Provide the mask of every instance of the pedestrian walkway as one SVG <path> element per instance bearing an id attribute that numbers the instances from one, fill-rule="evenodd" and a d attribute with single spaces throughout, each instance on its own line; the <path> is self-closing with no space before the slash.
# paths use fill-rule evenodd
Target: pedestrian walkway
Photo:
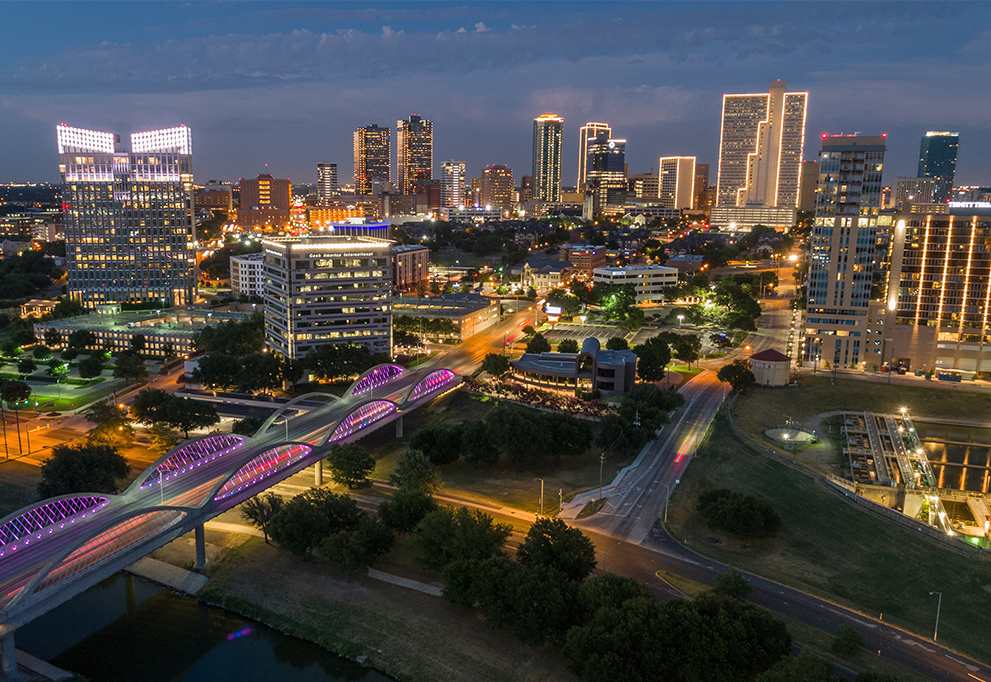
<path id="1" fill-rule="evenodd" d="M 184 594 L 195 595 L 208 581 L 207 577 L 149 557 L 144 557 L 130 565 L 125 570 L 135 575 L 166 586 Z"/>
<path id="2" fill-rule="evenodd" d="M 59 668 L 20 650 L 16 650 L 15 654 L 18 666 L 37 676 L 38 675 L 50 680 L 65 680 L 75 678 L 74 674 Z"/>

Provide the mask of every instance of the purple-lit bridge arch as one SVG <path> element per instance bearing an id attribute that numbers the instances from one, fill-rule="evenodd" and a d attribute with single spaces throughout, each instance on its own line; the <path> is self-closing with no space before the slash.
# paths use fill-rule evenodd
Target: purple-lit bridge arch
<path id="1" fill-rule="evenodd" d="M 389 423 L 395 423 L 400 435 L 403 415 L 458 387 L 461 378 L 448 369 L 406 369 L 385 363 L 363 373 L 340 399 L 326 394 L 306 394 L 281 407 L 251 438 L 230 434 L 211 434 L 184 442 L 152 463 L 124 492 L 114 495 L 83 493 L 46 499 L 0 519 L 0 639 L 4 674 L 17 667 L 13 657 L 13 633 L 20 626 L 120 570 L 158 547 L 195 530 L 198 566 L 204 562 L 203 523 L 290 476 L 321 461 L 332 446 L 352 442 Z"/>

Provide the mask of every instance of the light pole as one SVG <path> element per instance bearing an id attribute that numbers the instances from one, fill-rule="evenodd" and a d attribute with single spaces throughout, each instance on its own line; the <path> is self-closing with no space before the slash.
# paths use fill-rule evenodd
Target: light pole
<path id="1" fill-rule="evenodd" d="M 620 541 L 609 547 L 605 552 L 603 558 L 602 569 L 604 573 L 606 570 L 606 560 L 609 552 L 614 548 L 623 543 Z"/>
<path id="2" fill-rule="evenodd" d="M 600 456 L 599 460 L 600 462 L 600 473 L 599 496 L 600 503 L 602 499 L 602 487 L 603 465 L 606 460 L 603 452 Z"/>
<path id="3" fill-rule="evenodd" d="M 668 508 L 670 496 L 670 489 L 667 484 L 662 482 L 661 485 L 665 488 L 666 492 L 665 502 L 664 507 L 664 519 L 663 521 L 665 525 L 667 522 Z"/>
<path id="4" fill-rule="evenodd" d="M 817 370 L 820 357 L 820 348 L 821 338 L 817 336 L 814 340 L 815 344 L 813 348 L 814 356 L 814 377 L 817 373 Z"/>
<path id="5" fill-rule="evenodd" d="M 938 633 L 938 627 L 939 619 L 941 604 L 941 592 L 934 591 L 930 591 L 929 594 L 930 596 L 934 595 L 938 595 L 938 599 L 937 610 L 934 633 L 933 639 L 934 643 L 937 639 Z"/>
<path id="6" fill-rule="evenodd" d="M 680 314 L 678 316 L 677 314 L 678 324 L 679 322 L 678 327 L 680 330 L 682 326 L 682 322 L 684 318 L 684 315 Z"/>
<path id="7" fill-rule="evenodd" d="M 580 314 L 579 319 L 582 325 L 584 325 L 585 321 L 586 321 L 587 317 L 586 315 L 581 315 Z"/>
<path id="8" fill-rule="evenodd" d="M 541 484 L 540 501 L 539 500 L 540 512 L 540 516 L 543 516 L 544 506 L 544 479 L 540 478 L 536 478 L 533 480 L 539 480 Z"/>

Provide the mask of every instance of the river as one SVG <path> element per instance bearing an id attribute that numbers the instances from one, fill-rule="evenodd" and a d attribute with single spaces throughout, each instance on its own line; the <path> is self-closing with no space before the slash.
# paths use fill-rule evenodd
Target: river
<path id="1" fill-rule="evenodd" d="M 219 680 L 300 682 L 321 681 L 387 682 L 391 678 L 327 651 L 316 645 L 281 633 L 262 624 L 124 574 L 116 574 L 17 631 L 16 640 L 18 648 L 69 671 L 83 675 L 93 682 L 215 682 Z"/>

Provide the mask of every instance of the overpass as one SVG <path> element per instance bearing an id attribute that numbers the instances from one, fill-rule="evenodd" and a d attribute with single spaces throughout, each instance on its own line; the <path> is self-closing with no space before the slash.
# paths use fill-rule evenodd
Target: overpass
<path id="1" fill-rule="evenodd" d="M 203 523 L 326 457 L 331 447 L 351 442 L 389 423 L 396 423 L 397 437 L 402 435 L 402 416 L 460 385 L 460 377 L 450 369 L 425 368 L 408 370 L 393 364 L 382 364 L 363 373 L 341 397 L 317 393 L 303 395 L 281 406 L 251 438 L 230 434 L 213 434 L 189 440 L 157 459 L 122 494 L 80 493 L 44 500 L 0 519 L 0 638 L 3 676 L 17 678 L 14 636 L 16 629 L 115 573 L 145 555 L 192 530 L 195 534 L 197 568 L 206 563 Z M 321 466 L 316 466 L 317 485 L 321 482 Z"/>

